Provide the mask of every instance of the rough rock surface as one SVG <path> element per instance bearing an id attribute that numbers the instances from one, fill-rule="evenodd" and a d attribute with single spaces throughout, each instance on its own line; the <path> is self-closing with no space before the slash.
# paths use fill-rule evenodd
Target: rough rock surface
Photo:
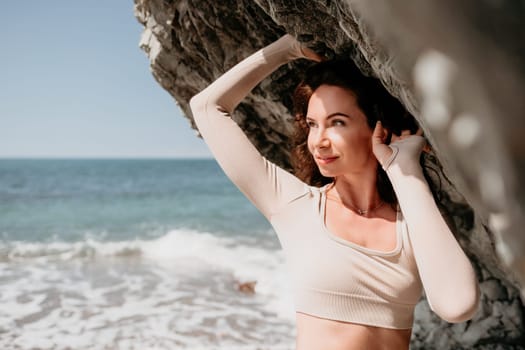
<path id="1" fill-rule="evenodd" d="M 482 297 L 480 309 L 472 321 L 454 325 L 442 321 L 430 311 L 425 300 L 418 304 L 410 349 L 525 349 L 525 310 L 519 287 L 525 285 L 525 243 L 523 211 L 525 196 L 525 152 L 523 133 L 525 127 L 523 90 L 525 86 L 525 35 L 522 26 L 525 15 L 525 2 L 491 0 L 455 2 L 451 0 L 390 2 L 383 0 L 332 1 L 232 0 L 214 2 L 206 0 L 135 0 L 135 15 L 145 27 L 140 44 L 150 58 L 152 71 L 159 84 L 173 96 L 194 127 L 188 107 L 189 99 L 238 61 L 287 32 L 324 55 L 351 57 L 364 72 L 380 78 L 389 91 L 401 100 L 419 121 L 435 151 L 425 159 L 427 167 L 433 170 L 433 187 L 439 189 L 440 205 L 460 242 L 473 262 L 481 285 Z M 288 167 L 289 110 L 291 105 L 290 91 L 297 83 L 306 62 L 294 62 L 276 72 L 257 87 L 236 111 L 234 118 L 264 155 L 284 167 Z"/>

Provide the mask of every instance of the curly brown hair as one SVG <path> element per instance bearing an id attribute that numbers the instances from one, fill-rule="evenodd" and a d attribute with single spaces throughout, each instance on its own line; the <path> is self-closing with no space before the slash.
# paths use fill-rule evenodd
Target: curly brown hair
<path id="1" fill-rule="evenodd" d="M 321 174 L 308 148 L 307 141 L 309 130 L 306 120 L 309 99 L 315 90 L 322 85 L 330 85 L 340 87 L 349 90 L 355 95 L 357 103 L 366 116 L 369 127 L 373 130 L 377 121 L 381 121 L 382 125 L 389 131 L 389 136 L 386 142 L 390 142 L 391 133 L 399 135 L 402 130 L 410 129 L 414 133 L 418 127 L 413 117 L 396 98 L 389 94 L 378 79 L 366 76 L 358 69 L 352 61 L 346 60 L 333 60 L 318 63 L 310 67 L 305 73 L 305 77 L 295 90 L 293 96 L 294 114 L 295 118 L 294 131 L 292 138 L 292 164 L 295 175 L 303 181 L 313 186 L 322 186 L 333 181 L 333 179 L 325 177 Z M 377 186 L 380 198 L 385 202 L 393 205 L 397 203 L 397 199 L 389 179 L 382 167 L 377 166 Z"/>

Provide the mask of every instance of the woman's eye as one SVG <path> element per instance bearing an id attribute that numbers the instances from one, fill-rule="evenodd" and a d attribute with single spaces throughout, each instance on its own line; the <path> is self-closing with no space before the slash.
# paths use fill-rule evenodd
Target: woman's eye
<path id="1" fill-rule="evenodd" d="M 314 126 L 316 125 L 315 122 L 311 121 L 307 121 L 307 126 L 310 128 L 316 127 Z"/>
<path id="2" fill-rule="evenodd" d="M 343 126 L 345 125 L 344 121 L 340 120 L 334 120 L 332 123 L 332 125 L 337 126 Z"/>

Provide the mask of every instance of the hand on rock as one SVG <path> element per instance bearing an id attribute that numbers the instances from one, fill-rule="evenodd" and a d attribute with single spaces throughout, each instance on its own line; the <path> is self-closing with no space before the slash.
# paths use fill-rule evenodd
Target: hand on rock
<path id="1" fill-rule="evenodd" d="M 304 57 L 308 59 L 316 62 L 320 62 L 325 60 L 324 58 L 311 49 L 301 44 L 300 48 L 302 53 Z"/>
<path id="2" fill-rule="evenodd" d="M 320 62 L 326 59 L 311 49 L 305 46 L 291 35 L 287 34 L 282 37 L 278 40 L 286 40 L 290 42 L 290 47 L 292 48 L 292 52 L 295 58 L 305 58 L 316 62 Z"/>

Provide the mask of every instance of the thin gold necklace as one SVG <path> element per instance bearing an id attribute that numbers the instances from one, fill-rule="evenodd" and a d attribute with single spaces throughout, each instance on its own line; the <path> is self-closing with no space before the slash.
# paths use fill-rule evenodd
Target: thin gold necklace
<path id="1" fill-rule="evenodd" d="M 372 212 L 380 208 L 384 205 L 384 203 L 381 199 L 379 202 L 376 206 L 368 209 L 361 209 L 350 203 L 346 203 L 334 197 L 328 196 L 327 194 L 327 198 L 342 204 L 348 207 L 353 211 L 359 215 L 362 216 L 366 216 L 367 214 Z"/>
<path id="2" fill-rule="evenodd" d="M 330 186 L 329 184 L 329 186 L 326 191 L 326 195 L 327 199 L 330 199 L 346 206 L 356 213 L 361 216 L 366 216 L 367 214 L 372 212 L 378 209 L 384 205 L 384 203 L 381 199 L 379 202 L 375 207 L 363 210 L 359 208 L 352 203 L 348 203 L 348 204 L 342 201 L 342 200 L 328 195 L 328 191 L 335 187 L 335 179 Z"/>

